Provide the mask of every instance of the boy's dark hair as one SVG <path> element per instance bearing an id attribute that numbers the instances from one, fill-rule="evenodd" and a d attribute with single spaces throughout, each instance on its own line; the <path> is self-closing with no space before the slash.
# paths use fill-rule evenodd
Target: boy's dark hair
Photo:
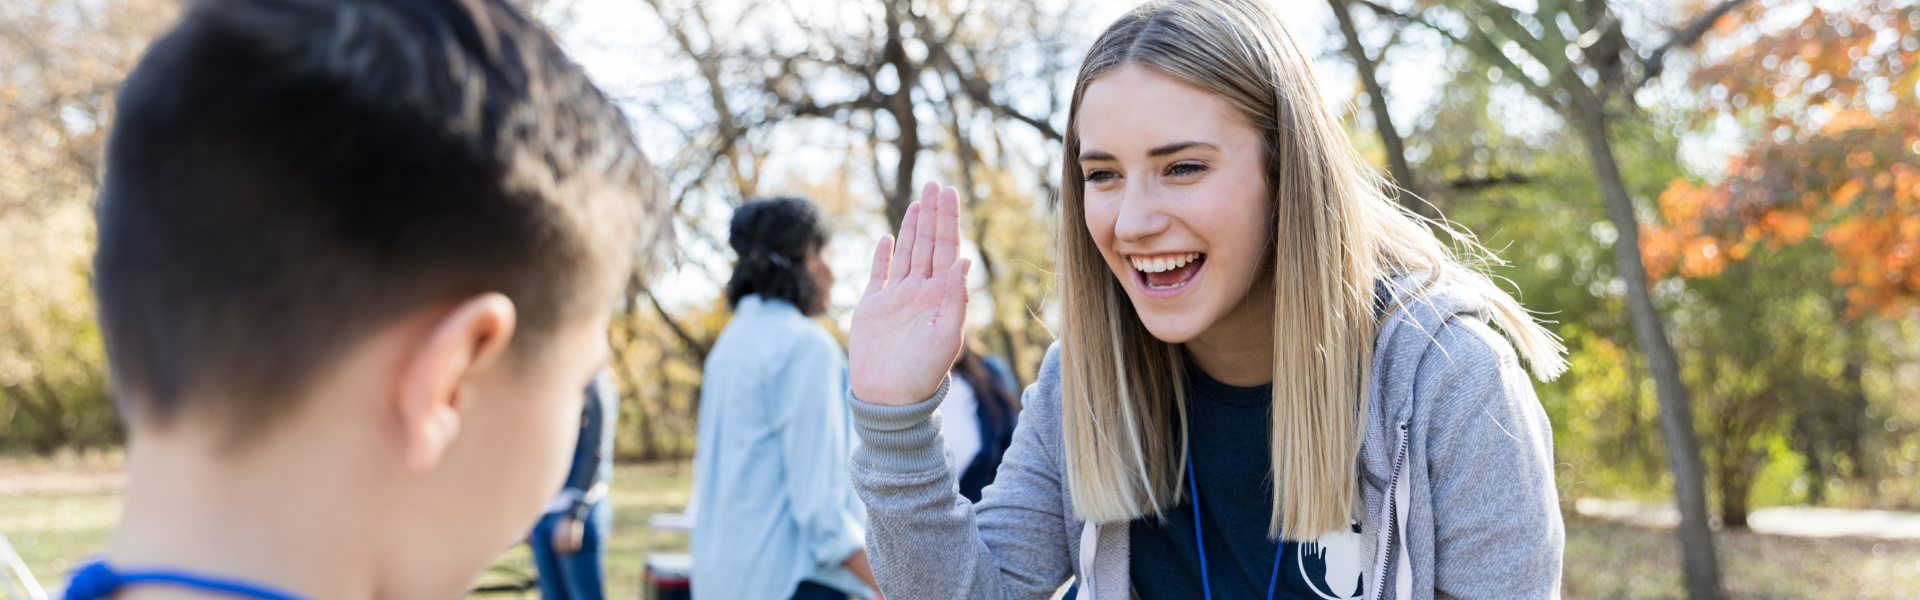
<path id="1" fill-rule="evenodd" d="M 615 274 L 638 258 L 644 270 L 665 235 L 659 177 L 638 149 L 624 117 L 540 27 L 504 0 L 201 0 L 140 61 L 120 93 L 97 211 L 99 243 L 92 276 L 123 415 L 160 424 L 172 420 L 189 394 L 214 396 L 240 424 L 277 416 L 348 348 L 376 328 L 432 304 L 499 291 L 517 308 L 516 353 L 538 346 L 558 326 L 613 298 L 625 282 Z"/>
<path id="2" fill-rule="evenodd" d="M 730 222 L 729 243 L 738 255 L 738 261 L 724 291 L 729 308 L 736 307 L 741 298 L 750 294 L 787 301 L 809 316 L 815 316 L 822 296 L 830 291 L 820 288 L 805 264 L 806 257 L 821 250 L 832 235 L 825 216 L 811 201 L 793 197 L 776 197 L 749 201 L 738 206 Z"/>

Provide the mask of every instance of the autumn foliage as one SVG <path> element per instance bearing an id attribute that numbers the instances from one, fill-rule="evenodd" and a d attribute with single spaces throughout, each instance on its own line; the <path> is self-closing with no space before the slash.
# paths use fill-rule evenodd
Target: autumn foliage
<path id="1" fill-rule="evenodd" d="M 1798 23 L 1755 31 L 1777 11 L 1806 11 L 1807 7 L 1790 2 L 1754 5 L 1719 34 L 1746 42 L 1694 72 L 1690 82 L 1705 103 L 1700 119 L 1732 118 L 1753 133 L 1754 141 L 1730 161 L 1725 180 L 1709 186 L 1674 179 L 1659 199 L 1662 224 L 1643 229 L 1643 254 L 1652 279 L 1709 277 L 1754 254 L 1804 243 L 1821 243 L 1832 251 L 1832 282 L 1844 289 L 1849 318 L 1872 313 L 1890 317 L 1920 305 L 1920 98 L 1920 70 L 1914 67 L 1920 52 L 1920 6 L 1883 0 L 1837 10 L 1814 8 Z"/>

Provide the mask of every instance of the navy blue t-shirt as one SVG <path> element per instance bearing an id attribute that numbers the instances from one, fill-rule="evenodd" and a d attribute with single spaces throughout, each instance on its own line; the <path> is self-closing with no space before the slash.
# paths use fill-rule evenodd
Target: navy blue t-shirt
<path id="1" fill-rule="evenodd" d="M 1265 599 L 1274 572 L 1277 543 L 1266 538 L 1272 504 L 1269 451 L 1271 386 L 1235 387 L 1214 380 L 1197 369 L 1188 370 L 1192 460 L 1200 491 L 1200 511 L 1213 599 L 1222 600 Z M 1148 516 L 1130 523 L 1130 571 L 1134 592 L 1144 600 L 1194 600 L 1203 598 L 1191 505 L 1185 500 L 1164 512 L 1164 521 Z M 1316 543 L 1287 543 L 1281 556 L 1273 598 L 1313 600 L 1361 597 L 1363 582 L 1356 523 L 1353 535 L 1329 536 Z"/>

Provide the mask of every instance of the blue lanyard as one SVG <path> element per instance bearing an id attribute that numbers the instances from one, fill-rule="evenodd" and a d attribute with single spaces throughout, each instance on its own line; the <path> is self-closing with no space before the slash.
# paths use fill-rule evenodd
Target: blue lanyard
<path id="1" fill-rule="evenodd" d="M 112 596 L 125 586 L 141 584 L 164 584 L 219 593 L 258 600 L 306 600 L 302 597 L 285 591 L 237 580 L 206 576 L 175 570 L 157 569 L 116 572 L 102 560 L 95 560 L 85 565 L 74 574 L 65 592 L 64 600 L 103 600 Z"/>
<path id="2" fill-rule="evenodd" d="M 1212 600 L 1204 542 L 1202 534 L 1201 514 L 1199 509 L 1200 495 L 1190 449 L 1187 453 L 1187 472 L 1189 477 L 1196 544 L 1198 550 L 1203 592 L 1206 600 Z M 1286 542 L 1283 541 L 1277 545 L 1273 568 L 1267 593 L 1267 599 L 1272 600 L 1277 582 L 1279 568 Z"/>

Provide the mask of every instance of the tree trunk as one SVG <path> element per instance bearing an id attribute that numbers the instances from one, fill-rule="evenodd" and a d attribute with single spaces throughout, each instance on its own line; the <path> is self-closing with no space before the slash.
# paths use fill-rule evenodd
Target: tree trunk
<path id="1" fill-rule="evenodd" d="M 1719 485 L 1722 497 L 1721 512 L 1722 528 L 1730 530 L 1744 530 L 1748 528 L 1749 500 L 1752 482 L 1758 461 L 1751 457 L 1751 450 L 1742 447 L 1736 452 L 1731 452 L 1721 460 L 1724 465 L 1721 471 Z M 1729 446 L 1744 446 L 1744 439 L 1739 439 L 1740 444 L 1729 444 Z"/>
<path id="2" fill-rule="evenodd" d="M 1845 350 L 1846 354 L 1842 372 L 1842 389 L 1838 390 L 1839 399 L 1838 406 L 1830 406 L 1828 410 L 1830 425 L 1831 448 L 1835 451 L 1844 446 L 1857 457 L 1868 432 L 1875 425 L 1866 417 L 1869 405 L 1864 382 L 1864 372 L 1867 358 L 1863 340 L 1866 335 L 1859 320 L 1843 321 L 1842 332 L 1846 337 Z M 1875 469 L 1875 460 L 1855 460 L 1854 476 L 1871 480 L 1878 475 Z M 1841 306 L 1836 313 L 1844 318 L 1846 308 Z M 1835 459 L 1834 452 L 1829 452 L 1829 460 Z"/>
<path id="3" fill-rule="evenodd" d="M 1629 314 L 1635 334 L 1656 384 L 1664 440 L 1674 480 L 1674 491 L 1682 518 L 1678 531 L 1682 547 L 1684 580 L 1691 600 L 1715 600 L 1720 597 L 1719 571 L 1712 533 L 1709 526 L 1702 465 L 1688 394 L 1681 377 L 1677 356 L 1664 331 L 1661 316 L 1651 298 L 1647 275 L 1640 251 L 1638 220 L 1611 147 L 1607 120 L 1601 100 L 1583 85 L 1562 85 L 1573 97 L 1572 112 L 1588 147 L 1610 221 L 1619 233 L 1613 247 L 1618 273 L 1626 282 Z"/>
<path id="4" fill-rule="evenodd" d="M 1731 530 L 1745 530 L 1749 529 L 1748 518 L 1750 512 L 1748 501 L 1750 484 L 1746 478 L 1733 478 L 1723 484 L 1722 527 Z"/>
<path id="5" fill-rule="evenodd" d="M 885 110 L 897 123 L 898 135 L 894 145 L 898 153 L 893 188 L 888 198 L 885 212 L 892 230 L 897 232 L 909 205 L 914 201 L 917 188 L 913 182 L 918 153 L 922 146 L 918 133 L 918 123 L 911 94 L 918 78 L 919 68 L 906 53 L 901 28 L 901 11 L 905 9 L 898 0 L 891 0 L 886 3 L 886 17 L 887 37 L 884 48 L 884 62 L 893 66 L 899 82 L 896 92 L 886 95 Z"/>
<path id="6" fill-rule="evenodd" d="M 1756 450 L 1753 443 L 1756 431 L 1765 428 L 1765 415 L 1772 411 L 1762 409 L 1762 405 L 1778 405 L 1779 401 L 1771 390 L 1756 396 L 1734 396 L 1721 399 L 1724 406 L 1708 425 L 1708 429 L 1717 429 L 1719 443 L 1715 477 L 1711 482 L 1720 492 L 1720 520 L 1723 530 L 1746 530 L 1752 484 L 1760 466 L 1767 457 L 1764 449 Z"/>
<path id="7" fill-rule="evenodd" d="M 1406 190 L 1411 190 L 1415 183 L 1409 164 L 1405 158 L 1404 143 L 1393 124 L 1383 89 L 1378 80 L 1374 63 L 1367 55 L 1350 13 L 1350 0 L 1329 0 L 1346 41 L 1346 49 L 1352 58 L 1369 97 L 1377 131 L 1381 139 L 1392 178 L 1396 187 L 1392 191 L 1406 208 L 1424 217 L 1437 219 L 1440 215 L 1434 207 Z"/>

